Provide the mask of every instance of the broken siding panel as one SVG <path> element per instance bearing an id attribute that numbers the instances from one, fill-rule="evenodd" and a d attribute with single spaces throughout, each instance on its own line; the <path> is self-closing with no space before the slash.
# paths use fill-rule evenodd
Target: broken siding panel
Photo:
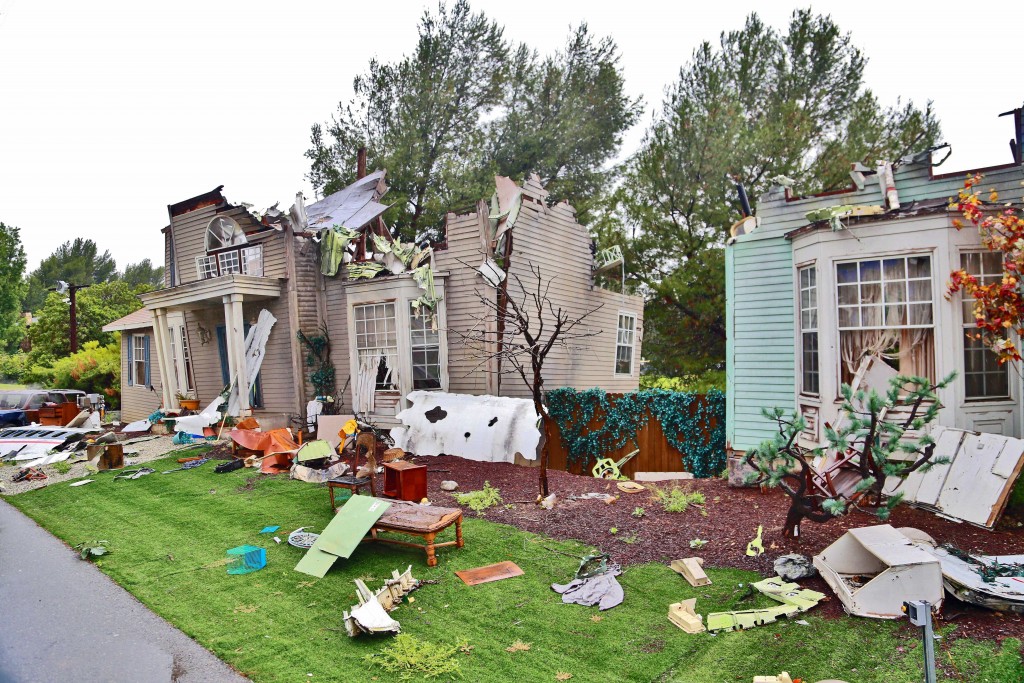
<path id="1" fill-rule="evenodd" d="M 734 448 L 743 451 L 753 448 L 774 435 L 776 426 L 762 417 L 761 408 L 780 407 L 794 409 L 795 356 L 792 270 L 793 266 L 790 242 L 780 237 L 765 240 L 738 242 L 727 250 L 727 337 L 727 439 Z M 763 273 L 767 269 L 774 273 L 770 287 L 766 287 Z"/>

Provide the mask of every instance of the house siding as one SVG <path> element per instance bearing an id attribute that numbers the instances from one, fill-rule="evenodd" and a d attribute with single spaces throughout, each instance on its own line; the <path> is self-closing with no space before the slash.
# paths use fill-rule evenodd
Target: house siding
<path id="1" fill-rule="evenodd" d="M 121 398 L 121 423 L 128 423 L 144 419 L 161 407 L 162 379 L 159 372 L 158 355 L 157 345 L 153 337 L 152 327 L 141 329 L 121 331 L 121 384 L 120 388 Z M 132 335 L 144 334 L 149 337 L 150 351 L 150 382 L 154 389 L 152 392 L 148 387 L 140 385 L 128 385 L 129 370 L 128 365 L 128 346 Z"/>

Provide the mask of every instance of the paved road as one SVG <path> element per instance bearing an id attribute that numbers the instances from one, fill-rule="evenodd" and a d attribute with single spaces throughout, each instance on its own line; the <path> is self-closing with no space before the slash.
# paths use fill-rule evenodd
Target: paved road
<path id="1" fill-rule="evenodd" d="M 81 683 L 245 683 L 249 680 L 236 673 L 200 645 L 143 606 L 135 598 L 16 509 L 0 499 L 0 683 L 52 683 L 62 681 Z"/>

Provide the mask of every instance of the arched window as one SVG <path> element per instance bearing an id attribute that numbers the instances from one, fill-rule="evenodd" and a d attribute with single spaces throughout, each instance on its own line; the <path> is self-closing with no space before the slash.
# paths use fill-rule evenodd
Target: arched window
<path id="1" fill-rule="evenodd" d="M 209 222 L 206 233 L 206 248 L 207 252 L 229 247 L 243 245 L 247 243 L 245 234 L 238 222 L 227 216 L 216 216 Z"/>

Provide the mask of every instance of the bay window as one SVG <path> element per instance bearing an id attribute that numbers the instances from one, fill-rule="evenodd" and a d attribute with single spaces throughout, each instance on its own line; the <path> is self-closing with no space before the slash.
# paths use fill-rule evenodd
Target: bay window
<path id="1" fill-rule="evenodd" d="M 1005 364 L 1000 365 L 997 356 L 976 337 L 978 331 L 973 310 L 976 299 L 964 295 L 961 302 L 962 310 L 962 323 L 964 330 L 964 375 L 966 400 L 1009 399 L 1009 367 Z M 980 252 L 960 253 L 960 267 L 969 274 L 974 276 L 982 286 L 1001 282 L 1003 276 L 1002 257 L 997 252 Z"/>
<path id="2" fill-rule="evenodd" d="M 927 255 L 912 255 L 836 263 L 836 274 L 841 382 L 850 383 L 864 357 L 871 355 L 879 357 L 903 375 L 921 376 L 935 381 L 934 324 L 931 257 Z"/>

